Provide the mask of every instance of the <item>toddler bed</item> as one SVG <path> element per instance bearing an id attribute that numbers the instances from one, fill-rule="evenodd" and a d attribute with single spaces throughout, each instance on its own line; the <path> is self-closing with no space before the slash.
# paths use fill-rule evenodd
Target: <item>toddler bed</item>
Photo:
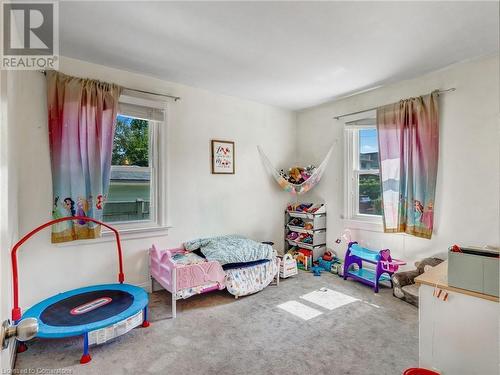
<path id="1" fill-rule="evenodd" d="M 153 245 L 150 251 L 150 274 L 160 285 L 172 294 L 172 317 L 176 318 L 176 301 L 180 299 L 185 299 L 197 294 L 224 289 L 225 274 L 220 264 L 213 261 L 210 262 L 195 254 L 182 249 L 159 250 Z"/>
<path id="2" fill-rule="evenodd" d="M 226 288 L 236 298 L 255 293 L 265 288 L 276 278 L 276 283 L 279 284 L 279 264 L 280 260 L 270 245 L 258 243 L 240 236 L 233 235 L 201 239 L 184 243 L 185 249 L 159 250 L 153 246 L 150 250 L 150 275 L 172 295 L 172 317 L 176 318 L 176 300 L 188 298 L 194 295 Z"/>

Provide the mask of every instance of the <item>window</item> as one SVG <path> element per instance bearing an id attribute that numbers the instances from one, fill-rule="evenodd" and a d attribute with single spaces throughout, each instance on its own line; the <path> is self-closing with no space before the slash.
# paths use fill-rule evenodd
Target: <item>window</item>
<path id="1" fill-rule="evenodd" d="M 162 170 L 158 164 L 160 160 L 165 160 L 160 157 L 161 151 L 160 133 L 164 123 L 164 103 L 121 95 L 113 146 L 112 161 L 109 190 L 104 207 L 103 218 L 105 222 L 116 224 L 126 228 L 147 228 L 161 225 L 163 221 L 164 205 L 163 192 L 164 188 Z"/>
<path id="2" fill-rule="evenodd" d="M 380 182 L 379 166 L 378 143 L 377 131 L 373 114 L 369 113 L 372 116 L 346 122 L 346 206 L 347 210 L 346 215 L 348 219 L 374 221 L 379 223 L 382 213 L 382 192 Z"/>

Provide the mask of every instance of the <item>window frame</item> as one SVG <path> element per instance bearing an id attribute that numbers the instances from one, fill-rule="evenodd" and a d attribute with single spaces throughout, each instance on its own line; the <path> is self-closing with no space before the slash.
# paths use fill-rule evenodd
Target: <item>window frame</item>
<path id="1" fill-rule="evenodd" d="M 167 144 L 166 140 L 167 136 L 167 103 L 164 101 L 153 100 L 143 96 L 132 95 L 125 92 L 120 96 L 119 103 L 139 105 L 154 110 L 160 110 L 163 114 L 163 120 L 159 121 L 125 113 L 118 110 L 117 116 L 121 115 L 134 118 L 143 119 L 148 121 L 149 144 L 149 159 L 151 172 L 150 185 L 150 220 L 138 220 L 107 222 L 121 232 L 128 233 L 154 231 L 167 229 L 167 167 L 168 163 L 166 150 Z M 111 235 L 111 231 L 103 229 L 103 235 Z"/>
<path id="2" fill-rule="evenodd" d="M 382 215 L 365 214 L 359 212 L 359 177 L 362 175 L 380 175 L 380 169 L 360 170 L 359 145 L 359 131 L 365 129 L 376 129 L 376 124 L 370 125 L 365 124 L 361 125 L 352 125 L 348 124 L 358 120 L 371 119 L 376 117 L 375 110 L 358 114 L 354 117 L 350 116 L 345 122 L 344 138 L 345 144 L 345 163 L 344 167 L 345 175 L 344 212 L 344 219 L 355 222 L 360 222 L 365 223 L 376 224 L 377 228 L 382 225 Z"/>

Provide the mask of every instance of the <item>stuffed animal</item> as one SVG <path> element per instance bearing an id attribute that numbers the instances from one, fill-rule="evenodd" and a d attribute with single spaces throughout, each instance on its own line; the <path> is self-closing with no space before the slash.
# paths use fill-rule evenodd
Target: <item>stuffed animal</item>
<path id="1" fill-rule="evenodd" d="M 310 174 L 305 170 L 301 170 L 301 178 L 305 181 L 310 178 L 311 174 Z"/>
<path id="2" fill-rule="evenodd" d="M 294 167 L 289 170 L 289 181 L 296 184 L 299 184 L 302 177 L 301 174 L 300 168 L 298 167 Z"/>
<path id="3" fill-rule="evenodd" d="M 314 171 L 316 168 L 316 167 L 312 165 L 308 165 L 305 169 L 306 172 L 310 175 L 312 175 Z"/>
<path id="4" fill-rule="evenodd" d="M 281 169 L 279 172 L 279 175 L 284 179 L 288 181 L 289 179 L 289 177 L 284 170 L 285 169 Z"/>
<path id="5" fill-rule="evenodd" d="M 322 266 L 321 268 L 317 262 L 314 262 L 313 267 L 311 269 L 312 273 L 313 271 L 314 276 L 321 276 Z"/>

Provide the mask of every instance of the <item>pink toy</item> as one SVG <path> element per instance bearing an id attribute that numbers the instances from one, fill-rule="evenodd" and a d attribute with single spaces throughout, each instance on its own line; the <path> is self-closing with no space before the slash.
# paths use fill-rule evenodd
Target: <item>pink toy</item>
<path id="1" fill-rule="evenodd" d="M 172 317 L 176 318 L 176 300 L 188 298 L 192 295 L 218 290 L 224 289 L 225 273 L 219 263 L 214 261 L 209 261 L 194 254 L 181 249 L 159 250 L 153 245 L 150 251 L 150 274 L 159 284 L 172 294 Z"/>

